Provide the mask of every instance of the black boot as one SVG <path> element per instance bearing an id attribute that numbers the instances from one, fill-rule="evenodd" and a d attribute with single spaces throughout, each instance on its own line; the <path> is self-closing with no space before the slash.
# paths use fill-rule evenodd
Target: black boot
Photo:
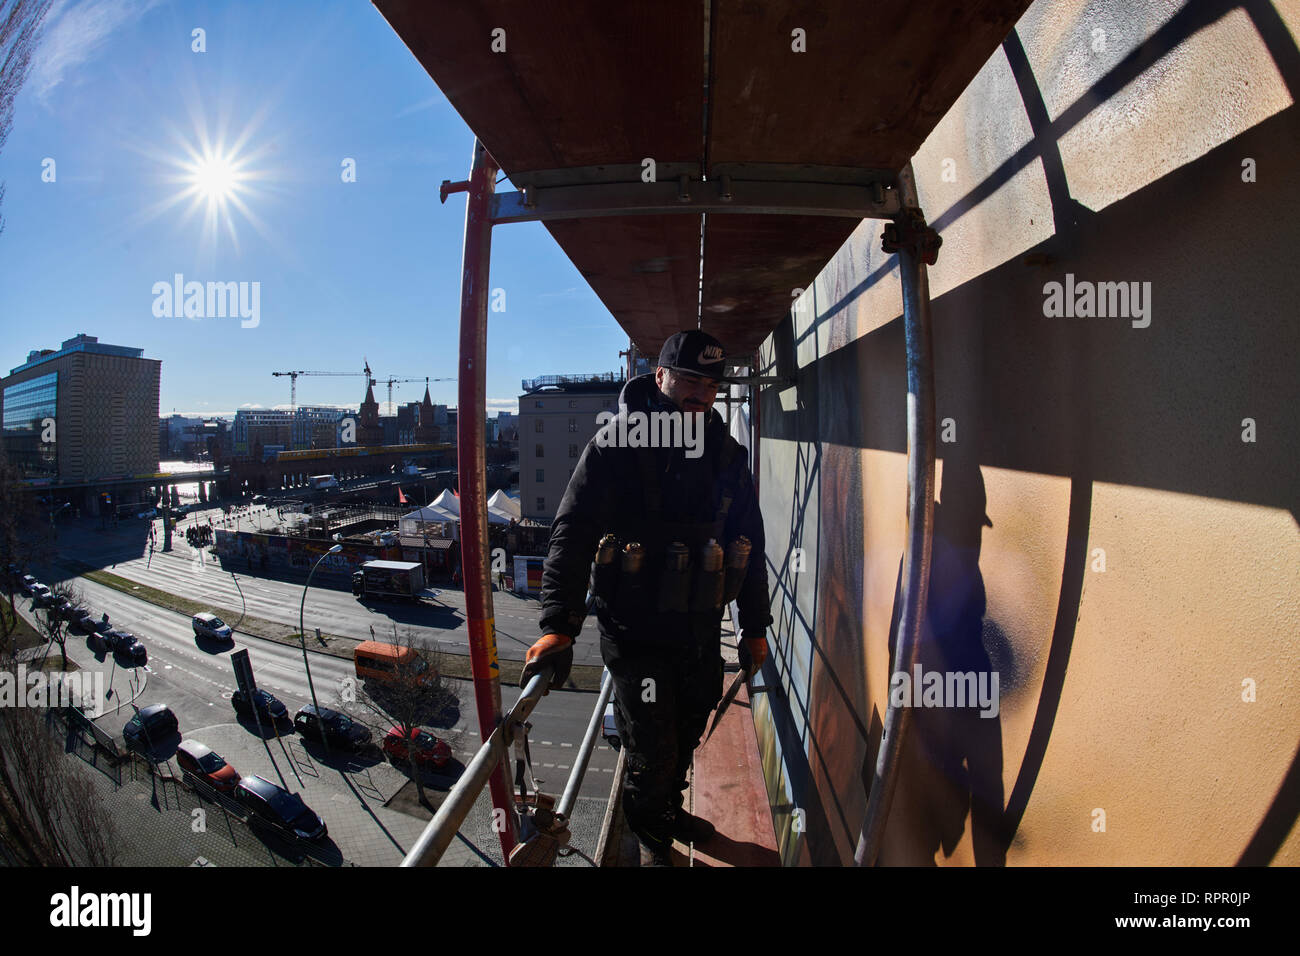
<path id="1" fill-rule="evenodd" d="M 674 867 L 671 839 L 662 839 L 644 831 L 634 831 L 637 837 L 639 849 L 639 867 Z"/>
<path id="2" fill-rule="evenodd" d="M 673 832 L 674 838 L 684 843 L 702 845 L 711 839 L 716 833 L 716 828 L 708 821 L 680 809 L 676 813 Z"/>

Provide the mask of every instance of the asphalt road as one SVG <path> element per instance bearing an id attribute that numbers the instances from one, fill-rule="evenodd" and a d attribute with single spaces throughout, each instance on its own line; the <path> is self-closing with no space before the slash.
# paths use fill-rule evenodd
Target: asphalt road
<path id="1" fill-rule="evenodd" d="M 195 638 L 189 618 L 80 577 L 75 582 L 95 616 L 107 612 L 114 627 L 134 633 L 148 650 L 148 664 L 142 668 L 124 667 L 74 631 L 68 645 L 82 658 L 93 654 L 109 685 L 108 713 L 97 721 L 116 736 L 133 712 L 129 704 L 165 703 L 176 713 L 184 738 L 195 728 L 239 724 L 229 701 L 236 684 L 229 656 L 233 649 L 248 648 L 258 686 L 278 696 L 292 712 L 312 701 L 301 650 L 241 634 L 233 647 Z M 93 520 L 60 525 L 58 552 L 163 590 L 192 598 L 206 594 L 222 605 L 240 607 L 233 579 L 185 542 L 183 533 L 174 537 L 175 552 L 147 554 L 147 522 L 105 533 Z M 457 591 L 444 592 L 444 606 L 416 609 L 364 607 L 350 593 L 317 587 L 314 578 L 308 598 L 307 627 L 367 638 L 371 621 L 381 638 L 393 619 L 438 643 L 464 646 L 463 595 Z M 579 692 L 555 692 L 546 696 L 532 714 L 530 741 L 534 771 L 549 792 L 560 792 L 595 705 L 596 694 Z M 372 727 L 377 742 L 387 729 L 388 723 L 357 703 L 343 704 L 338 693 L 344 679 L 355 676 L 351 661 L 308 651 L 312 677 L 320 705 L 345 710 Z M 238 576 L 250 614 L 295 623 L 303 585 L 289 581 Z M 454 680 L 461 702 L 457 721 L 430 729 L 451 744 L 456 759 L 465 765 L 480 742 L 471 682 Z M 521 658 L 535 631 L 535 603 L 498 593 L 498 621 L 530 622 L 531 628 L 517 639 L 502 631 L 519 626 L 499 623 L 500 656 Z M 618 754 L 599 739 L 580 794 L 606 799 Z M 260 759 L 265 750 L 251 721 L 243 721 L 248 746 Z M 44 583 L 52 585 L 60 578 L 50 564 L 32 570 Z M 518 687 L 502 686 L 503 709 L 518 697 Z M 238 768 L 240 752 L 222 752 Z M 132 553 L 143 538 L 145 557 Z M 419 624 L 403 620 L 402 615 L 420 618 Z"/>
<path id="2" fill-rule="evenodd" d="M 306 575 L 285 573 L 275 577 L 234 567 L 234 576 L 204 549 L 190 547 L 183 533 L 195 521 L 217 523 L 222 517 L 219 507 L 187 517 L 173 538 L 173 551 L 148 553 L 149 522 L 141 520 L 120 523 L 115 530 L 103 530 L 93 518 L 59 524 L 59 552 L 143 584 L 198 600 L 209 600 L 215 605 L 297 627 Z M 442 593 L 436 601 L 413 605 L 402 602 L 361 602 L 350 593 L 350 582 L 318 573 L 313 577 L 304 615 L 305 627 L 360 640 L 391 634 L 395 624 L 401 633 L 409 629 L 421 643 L 465 656 L 469 650 L 463 591 L 434 584 Z M 499 658 L 522 661 L 529 646 L 541 636 L 538 626 L 539 606 L 537 600 L 497 590 L 492 593 Z M 589 618 L 574 645 L 575 663 L 600 666 L 599 637 L 594 620 Z M 243 529 L 274 526 L 274 512 L 258 507 L 238 522 Z M 162 542 L 161 522 L 155 522 L 157 541 Z"/>
<path id="3" fill-rule="evenodd" d="M 108 701 L 109 714 L 98 721 L 116 735 L 134 711 L 127 704 L 166 703 L 177 715 L 184 737 L 187 729 L 237 721 L 229 700 L 237 685 L 229 657 L 233 650 L 248 648 L 258 686 L 278 696 L 292 713 L 312 700 L 301 650 L 248 636 L 230 646 L 194 637 L 188 617 L 133 598 L 122 592 L 81 578 L 78 583 L 88 604 L 98 613 L 107 612 L 114 627 L 134 633 L 149 651 L 145 668 L 124 667 L 79 634 L 71 634 L 68 648 L 91 654 L 104 665 L 112 694 Z M 557 692 L 547 695 L 533 712 L 530 744 L 536 773 L 551 769 L 554 783 L 570 768 L 597 697 L 593 693 Z M 339 692 L 346 678 L 356 679 L 351 661 L 308 651 L 312 678 L 320 705 L 347 711 L 373 728 L 377 742 L 388 727 L 384 720 L 357 703 L 343 703 Z M 480 743 L 472 686 L 469 681 L 452 680 L 460 699 L 459 719 L 449 726 L 432 726 L 433 733 L 451 742 L 456 758 L 467 763 Z M 594 796 L 606 796 L 617 754 L 600 740 L 581 793 Z M 518 696 L 518 687 L 502 687 L 503 708 L 508 708 Z M 252 742 L 256 742 L 254 723 L 245 721 Z"/>

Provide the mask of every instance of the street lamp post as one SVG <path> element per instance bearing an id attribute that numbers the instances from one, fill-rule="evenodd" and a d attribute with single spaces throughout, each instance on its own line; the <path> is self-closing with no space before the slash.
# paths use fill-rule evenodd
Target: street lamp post
<path id="1" fill-rule="evenodd" d="M 313 704 L 316 708 L 318 716 L 320 712 L 311 676 L 306 646 L 304 619 L 305 600 L 312 576 L 316 569 L 326 556 L 336 554 L 342 551 L 342 544 L 336 544 L 318 558 L 309 573 L 300 604 L 300 636 L 306 672 Z M 328 741 L 326 747 L 328 751 Z"/>

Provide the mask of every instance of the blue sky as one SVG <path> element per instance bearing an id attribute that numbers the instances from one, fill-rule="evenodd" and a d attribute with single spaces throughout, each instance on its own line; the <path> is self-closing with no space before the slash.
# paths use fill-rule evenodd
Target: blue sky
<path id="1" fill-rule="evenodd" d="M 53 348 L 80 331 L 111 344 L 135 346 L 162 362 L 160 413 L 231 414 L 240 407 L 289 405 L 289 382 L 270 373 L 291 368 L 359 373 L 366 358 L 378 378 L 454 377 L 457 371 L 458 307 L 465 196 L 438 203 L 438 183 L 467 177 L 473 135 L 374 7 L 364 2 L 191 2 L 183 0 L 55 0 L 1 159 L 6 229 L 0 236 L 0 374 L 22 363 L 32 348 Z M 627 337 L 540 224 L 516 224 L 495 229 L 490 285 L 505 290 L 505 312 L 489 314 L 487 381 L 490 411 L 516 409 L 521 378 L 556 373 L 618 370 Z M 260 283 L 258 323 L 247 329 L 239 317 L 167 317 L 153 288 L 179 273 L 188 281 Z M 298 404 L 357 404 L 365 383 L 358 378 L 299 377 Z M 196 185 L 212 156 L 228 158 L 236 176 L 233 198 L 217 204 Z M 431 383 L 434 402 L 456 405 L 455 382 Z M 412 383 L 394 389 L 395 402 L 419 399 L 424 385 Z M 192 51 L 194 28 L 203 28 L 206 52 Z M 355 182 L 343 182 L 343 161 L 355 160 Z"/>

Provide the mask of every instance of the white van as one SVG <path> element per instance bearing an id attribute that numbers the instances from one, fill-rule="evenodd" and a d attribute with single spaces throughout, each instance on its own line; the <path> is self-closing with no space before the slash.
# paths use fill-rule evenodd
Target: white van
<path id="1" fill-rule="evenodd" d="M 192 627 L 196 637 L 206 637 L 219 640 L 233 641 L 233 632 L 230 626 L 225 624 L 220 618 L 209 612 L 202 612 L 192 617 Z"/>

